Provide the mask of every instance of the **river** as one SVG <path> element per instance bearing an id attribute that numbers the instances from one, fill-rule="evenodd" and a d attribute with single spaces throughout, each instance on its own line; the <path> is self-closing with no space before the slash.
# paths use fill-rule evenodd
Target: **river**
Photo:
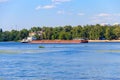
<path id="1" fill-rule="evenodd" d="M 0 80 L 120 80 L 120 43 L 90 43 L 72 44 L 31 44 L 27 43 L 11 42 L 0 42 Z M 44 46 L 44 48 L 39 48 L 39 46 Z"/>

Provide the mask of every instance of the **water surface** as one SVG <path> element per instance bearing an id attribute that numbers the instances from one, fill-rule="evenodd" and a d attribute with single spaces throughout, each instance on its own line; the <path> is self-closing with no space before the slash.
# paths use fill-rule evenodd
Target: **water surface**
<path id="1" fill-rule="evenodd" d="M 120 80 L 120 43 L 91 43 L 73 44 L 26 44 L 25 42 L 25 44 L 17 42 L 0 42 L 0 79 L 3 80 Z M 39 48 L 39 46 L 43 46 L 46 48 Z"/>

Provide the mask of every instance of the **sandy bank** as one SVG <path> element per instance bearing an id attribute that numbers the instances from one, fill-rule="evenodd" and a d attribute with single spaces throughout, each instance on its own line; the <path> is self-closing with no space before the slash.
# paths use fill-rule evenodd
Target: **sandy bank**
<path id="1" fill-rule="evenodd" d="M 87 40 L 90 42 L 120 42 L 120 40 Z"/>

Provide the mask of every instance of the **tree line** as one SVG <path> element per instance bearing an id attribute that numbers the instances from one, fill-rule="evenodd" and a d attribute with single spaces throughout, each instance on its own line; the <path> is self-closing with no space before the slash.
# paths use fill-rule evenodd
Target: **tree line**
<path id="1" fill-rule="evenodd" d="M 30 32 L 33 32 L 42 31 L 42 35 L 35 34 L 37 35 L 33 36 L 37 38 L 37 39 L 52 40 L 58 39 L 63 40 L 68 40 L 77 39 L 75 38 L 79 39 L 82 38 L 92 40 L 106 39 L 109 40 L 116 39 L 116 40 L 120 38 L 120 26 L 118 25 L 110 26 L 112 25 L 106 25 L 102 26 L 98 24 L 94 25 L 90 25 L 80 26 L 82 25 L 75 26 L 67 25 L 67 26 L 51 27 L 32 27 L 31 29 L 27 30 L 28 29 L 24 29 L 17 31 L 19 30 L 3 31 L 4 30 L 0 29 L 0 41 L 16 41 L 21 40 L 28 37 Z"/>

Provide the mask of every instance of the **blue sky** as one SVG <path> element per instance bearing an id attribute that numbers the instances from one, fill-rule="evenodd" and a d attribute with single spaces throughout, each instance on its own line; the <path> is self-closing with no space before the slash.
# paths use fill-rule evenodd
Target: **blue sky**
<path id="1" fill-rule="evenodd" d="M 34 26 L 41 26 L 39 27 L 46 26 L 59 26 L 70 25 L 74 26 L 78 25 L 95 24 L 99 23 L 100 24 L 105 23 L 112 24 L 116 23 L 120 23 L 120 4 L 119 6 L 120 0 L 0 0 L 0 28 L 2 28 L 5 30 L 17 29 L 17 30 L 25 28 L 29 29 Z"/>

